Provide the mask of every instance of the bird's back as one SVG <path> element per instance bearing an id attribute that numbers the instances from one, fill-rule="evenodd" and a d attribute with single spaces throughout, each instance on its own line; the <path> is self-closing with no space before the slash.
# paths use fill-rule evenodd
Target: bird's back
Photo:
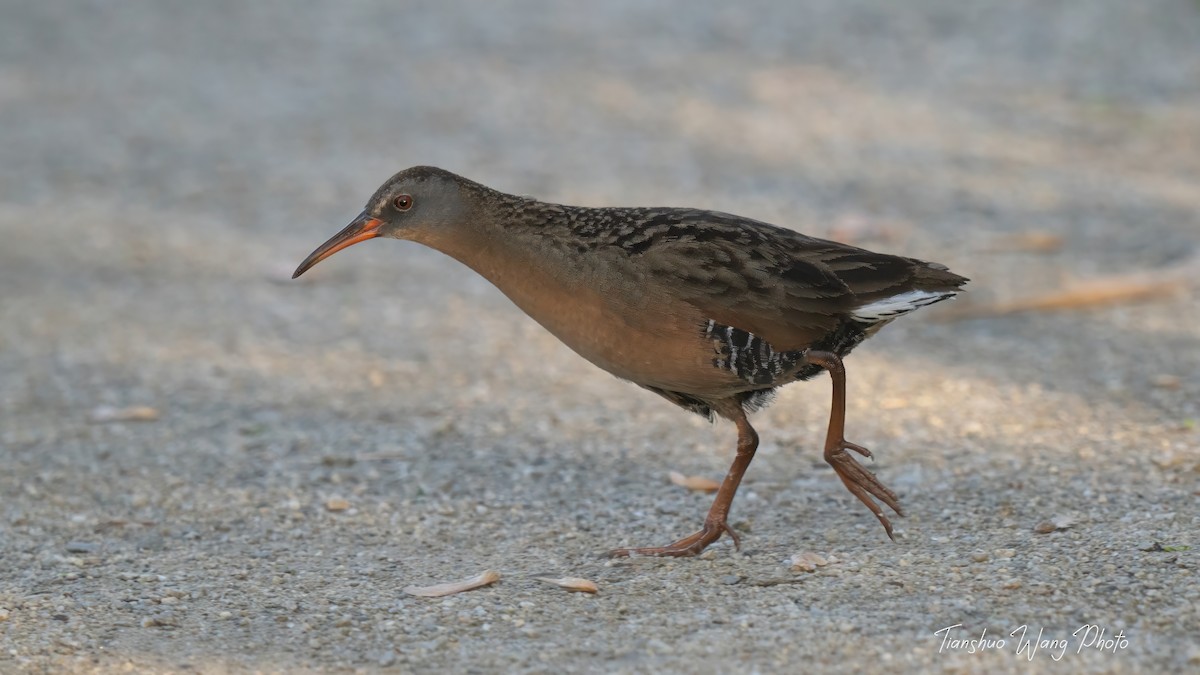
<path id="1" fill-rule="evenodd" d="M 601 265 L 600 274 L 621 275 L 636 280 L 644 291 L 662 291 L 674 300 L 697 307 L 711 319 L 761 335 L 783 350 L 807 346 L 849 318 L 870 327 L 953 295 L 967 280 L 939 264 L 900 256 L 877 253 L 727 213 L 683 208 L 584 208 L 536 203 L 545 209 L 541 218 L 528 219 L 523 230 L 545 239 L 582 269 Z"/>

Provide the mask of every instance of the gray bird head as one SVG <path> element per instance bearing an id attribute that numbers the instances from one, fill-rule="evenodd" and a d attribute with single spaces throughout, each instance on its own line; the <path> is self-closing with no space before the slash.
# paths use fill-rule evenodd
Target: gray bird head
<path id="1" fill-rule="evenodd" d="M 311 253 L 299 266 L 292 277 L 297 277 L 322 260 L 347 247 L 366 240 L 381 237 L 411 240 L 434 246 L 438 240 L 452 235 L 454 229 L 470 221 L 473 192 L 489 189 L 447 171 L 435 167 L 417 166 L 399 172 L 385 182 L 368 201 L 365 209 L 350 224 Z"/>

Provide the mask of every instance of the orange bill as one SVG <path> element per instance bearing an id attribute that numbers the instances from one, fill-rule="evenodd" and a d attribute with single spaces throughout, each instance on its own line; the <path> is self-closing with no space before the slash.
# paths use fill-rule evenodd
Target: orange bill
<path id="1" fill-rule="evenodd" d="M 346 227 L 315 250 L 302 262 L 293 274 L 293 279 L 298 277 L 322 260 L 345 248 L 357 243 L 380 236 L 380 230 L 383 224 L 381 220 L 371 217 L 364 211 Z"/>

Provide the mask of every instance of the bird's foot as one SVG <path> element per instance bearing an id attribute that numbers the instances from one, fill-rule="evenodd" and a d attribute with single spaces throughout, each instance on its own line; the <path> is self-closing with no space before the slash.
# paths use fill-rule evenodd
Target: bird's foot
<path id="1" fill-rule="evenodd" d="M 735 547 L 740 550 L 740 539 L 734 531 L 724 520 L 717 522 L 706 521 L 701 530 L 662 547 L 620 548 L 608 552 L 609 557 L 651 556 L 662 557 L 687 557 L 697 555 L 709 545 L 718 540 L 724 533 L 728 533 L 733 540 Z"/>
<path id="2" fill-rule="evenodd" d="M 872 457 L 872 453 L 865 447 L 841 439 L 832 443 L 828 443 L 824 455 L 826 460 L 834 469 L 849 491 L 853 494 L 876 515 L 889 537 L 894 541 L 893 529 L 889 520 L 871 497 L 873 496 L 883 502 L 899 515 L 904 516 L 897 495 L 880 482 L 878 478 L 855 460 L 846 450 L 852 450 L 866 457 Z"/>

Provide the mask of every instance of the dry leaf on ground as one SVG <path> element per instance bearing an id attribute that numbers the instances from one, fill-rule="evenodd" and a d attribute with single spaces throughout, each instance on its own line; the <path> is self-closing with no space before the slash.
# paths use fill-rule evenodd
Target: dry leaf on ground
<path id="1" fill-rule="evenodd" d="M 980 308 L 968 308 L 967 313 L 973 316 L 1002 315 L 1032 311 L 1052 311 L 1126 302 L 1148 298 L 1166 296 L 1184 288 L 1186 281 L 1180 278 L 1170 277 L 1166 278 L 1124 279 L 1100 279 L 1078 283 L 1053 291 Z"/>
<path id="2" fill-rule="evenodd" d="M 536 580 L 556 585 L 569 591 L 578 592 L 590 593 L 594 594 L 598 592 L 598 586 L 590 580 L 576 577 L 563 577 L 559 578 L 537 577 Z"/>
<path id="3" fill-rule="evenodd" d="M 989 252 L 1024 252 L 1047 253 L 1057 252 L 1062 248 L 1064 241 L 1062 236 L 1051 232 L 1032 230 L 997 238 L 987 250 Z"/>
<path id="4" fill-rule="evenodd" d="M 441 597 L 479 588 L 492 584 L 499 580 L 500 576 L 496 571 L 486 570 L 478 575 L 462 581 L 445 583 L 422 587 L 412 586 L 405 587 L 402 591 L 408 594 L 421 597 Z"/>
<path id="5" fill-rule="evenodd" d="M 941 313 L 942 320 L 953 320 L 1004 315 L 1034 311 L 1056 311 L 1103 305 L 1125 303 L 1143 299 L 1169 296 L 1182 290 L 1195 283 L 1200 271 L 1200 256 L 1196 256 L 1183 262 L 1163 269 L 1133 274 L 1100 277 L 1072 283 L 1058 289 L 1013 300 L 985 305 L 965 305 Z"/>
<path id="6" fill-rule="evenodd" d="M 818 567 L 826 566 L 829 562 L 822 556 L 812 552 L 804 552 L 793 555 L 789 562 L 793 572 L 813 572 Z"/>
<path id="7" fill-rule="evenodd" d="M 698 476 L 687 476 L 678 472 L 672 471 L 669 475 L 670 483 L 692 490 L 704 492 L 715 492 L 720 488 L 720 483 L 710 478 Z"/>
<path id="8" fill-rule="evenodd" d="M 89 420 L 94 423 L 127 422 L 146 422 L 158 420 L 160 416 L 158 409 L 148 406 L 132 406 L 121 408 L 117 408 L 109 406 L 100 406 L 93 409 L 90 414 Z"/>

